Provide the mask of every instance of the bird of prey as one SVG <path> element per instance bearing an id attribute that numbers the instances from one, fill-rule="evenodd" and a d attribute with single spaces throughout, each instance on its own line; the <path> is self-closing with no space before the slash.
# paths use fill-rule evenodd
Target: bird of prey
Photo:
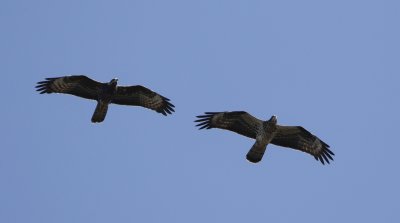
<path id="1" fill-rule="evenodd" d="M 232 131 L 245 136 L 256 140 L 254 145 L 251 148 L 246 157 L 248 161 L 255 163 L 260 162 L 264 154 L 269 143 L 276 145 L 294 149 L 311 154 L 315 159 L 320 161 L 322 164 L 329 163 L 329 160 L 333 160 L 334 153 L 330 150 L 328 145 L 317 137 L 309 132 L 301 126 L 285 126 L 277 125 L 277 116 L 272 116 L 268 121 L 263 121 L 256 118 L 244 111 L 235 111 L 231 112 L 205 112 L 205 115 L 196 116 L 198 119 L 194 122 L 199 122 L 196 126 L 200 127 L 200 129 L 205 129 L 218 128 Z"/>
<path id="2" fill-rule="evenodd" d="M 76 96 L 97 101 L 97 105 L 91 120 L 94 123 L 102 122 L 107 114 L 108 106 L 111 103 L 122 105 L 141 106 L 155 111 L 164 115 L 171 114 L 174 110 L 174 105 L 169 102 L 169 99 L 145 87 L 139 85 L 133 86 L 117 86 L 118 79 L 114 78 L 109 83 L 101 83 L 91 79 L 83 75 L 76 75 L 72 76 L 67 76 L 51 78 L 47 78 L 43 81 L 38 82 L 36 88 L 41 94 L 60 93 L 75 95 Z"/>

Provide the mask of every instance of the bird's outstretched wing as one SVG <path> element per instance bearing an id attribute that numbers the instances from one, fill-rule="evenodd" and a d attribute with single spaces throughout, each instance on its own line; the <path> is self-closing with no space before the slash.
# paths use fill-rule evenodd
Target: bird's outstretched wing
<path id="1" fill-rule="evenodd" d="M 287 147 L 302 151 L 313 155 L 315 159 L 320 161 L 322 164 L 329 163 L 329 160 L 333 160 L 334 153 L 330 150 L 328 145 L 317 137 L 309 132 L 301 126 L 281 126 L 277 125 L 277 132 L 273 139 L 270 143 L 280 146 Z"/>
<path id="2" fill-rule="evenodd" d="M 75 76 L 67 76 L 51 78 L 46 78 L 46 80 L 38 82 L 36 86 L 36 90 L 40 92 L 40 94 L 48 93 L 62 93 L 69 94 L 84 98 L 89 99 L 97 100 L 100 89 L 101 91 L 102 83 L 93 80 L 83 75 L 77 75 Z"/>
<path id="3" fill-rule="evenodd" d="M 139 85 L 135 86 L 117 87 L 117 91 L 110 102 L 113 103 L 122 105 L 141 106 L 153 110 L 164 115 L 171 114 L 174 110 L 175 105 L 171 104 L 169 99 L 155 92 L 154 92 L 147 88 Z"/>
<path id="4" fill-rule="evenodd" d="M 243 111 L 235 111 L 233 112 L 205 112 L 205 115 L 201 115 L 197 116 L 198 119 L 194 122 L 200 122 L 196 125 L 201 129 L 205 129 L 218 128 L 232 131 L 250 138 L 256 138 L 258 128 L 262 125 L 262 121 Z"/>

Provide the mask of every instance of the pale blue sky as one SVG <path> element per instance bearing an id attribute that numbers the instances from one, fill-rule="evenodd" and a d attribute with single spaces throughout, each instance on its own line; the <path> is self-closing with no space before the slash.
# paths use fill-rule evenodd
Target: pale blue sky
<path id="1" fill-rule="evenodd" d="M 0 71 L 2 79 L 0 170 L 0 223 L 140 222 L 399 222 L 400 193 L 399 164 L 400 149 L 397 142 L 399 135 L 400 56 L 399 3 L 395 1 L 344 0 L 330 1 L 252 1 L 214 0 L 192 1 L 177 0 L 107 1 L 33 1 L 1 0 L 0 5 Z M 239 135 L 218 129 L 199 131 L 194 127 L 195 116 L 207 111 L 227 111 L 245 110 L 257 117 L 266 119 L 275 114 L 282 125 L 301 125 L 328 143 L 336 154 L 332 165 L 323 166 L 307 154 L 270 145 L 261 163 L 254 165 L 247 162 L 245 156 L 254 141 Z M 35 83 L 43 78 L 83 73 L 104 83 L 117 76 L 121 85 L 144 85 L 168 97 L 176 106 L 176 113 L 168 117 L 137 107 L 111 106 L 104 124 L 92 124 L 90 120 L 96 102 L 65 95 L 40 95 L 34 90 Z"/>

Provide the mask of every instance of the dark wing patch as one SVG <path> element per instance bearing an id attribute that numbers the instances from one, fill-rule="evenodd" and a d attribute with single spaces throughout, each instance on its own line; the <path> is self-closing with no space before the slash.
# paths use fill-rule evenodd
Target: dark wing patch
<path id="1" fill-rule="evenodd" d="M 140 106 L 153 110 L 164 115 L 171 114 L 174 110 L 174 105 L 169 102 L 169 99 L 155 92 L 154 92 L 147 88 L 139 85 L 135 86 L 123 87 L 117 87 L 117 91 L 113 98 L 112 97 L 111 103 L 123 105 Z"/>
<path id="2" fill-rule="evenodd" d="M 320 161 L 323 164 L 327 163 L 329 164 L 335 154 L 330 150 L 328 145 L 317 137 L 309 132 L 301 126 L 277 126 L 277 132 L 273 139 L 270 143 L 280 146 L 287 147 L 302 151 L 313 155 L 315 159 Z"/>
<path id="3" fill-rule="evenodd" d="M 40 92 L 40 94 L 48 93 L 62 93 L 69 94 L 84 98 L 89 99 L 97 100 L 98 96 L 98 92 L 100 91 L 102 84 L 87 77 L 83 75 L 77 76 L 66 76 L 62 77 L 48 78 L 47 77 L 45 81 L 41 81 L 37 83 L 36 90 Z"/>
<path id="4" fill-rule="evenodd" d="M 205 115 L 196 116 L 198 119 L 194 122 L 200 122 L 196 125 L 201 129 L 205 129 L 218 128 L 232 131 L 250 138 L 256 138 L 256 136 L 259 126 L 262 125 L 262 121 L 252 116 L 246 112 L 242 111 L 236 111 L 234 112 L 205 112 Z"/>

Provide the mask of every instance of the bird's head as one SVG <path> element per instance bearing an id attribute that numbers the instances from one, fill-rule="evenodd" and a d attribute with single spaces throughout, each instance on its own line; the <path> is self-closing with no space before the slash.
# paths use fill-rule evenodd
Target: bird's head
<path id="1" fill-rule="evenodd" d="M 272 122 L 276 124 L 277 122 L 277 117 L 278 116 L 274 115 L 270 117 L 272 118 L 269 119 L 269 122 Z"/>
<path id="2" fill-rule="evenodd" d="M 118 81 L 118 78 L 113 78 L 109 83 L 109 85 L 114 86 L 116 86 Z"/>

